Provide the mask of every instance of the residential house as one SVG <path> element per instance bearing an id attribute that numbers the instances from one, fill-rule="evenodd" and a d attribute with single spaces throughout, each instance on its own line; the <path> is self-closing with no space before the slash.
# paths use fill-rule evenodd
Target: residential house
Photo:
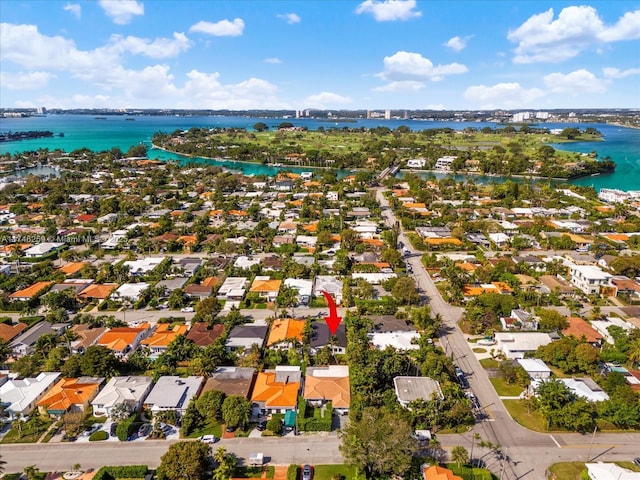
<path id="1" fill-rule="evenodd" d="M 346 354 L 347 340 L 345 327 L 344 323 L 340 323 L 336 331 L 335 335 L 332 335 L 325 320 L 318 320 L 311 323 L 310 352 L 311 355 L 315 355 L 322 349 L 328 346 L 330 348 L 332 355 L 342 355 Z"/>
<path id="2" fill-rule="evenodd" d="M 272 348 L 287 349 L 296 348 L 297 344 L 302 344 L 304 340 L 304 332 L 306 324 L 306 320 L 299 320 L 289 318 L 285 319 L 277 319 L 272 322 L 271 327 L 267 341 L 267 347 Z"/>
<path id="3" fill-rule="evenodd" d="M 64 378 L 58 381 L 37 403 L 40 413 L 52 416 L 59 417 L 68 412 L 85 412 L 91 401 L 95 398 L 104 382 L 104 378 L 100 377 L 81 377 L 77 378 Z"/>
<path id="4" fill-rule="evenodd" d="M 227 277 L 220 287 L 217 293 L 217 298 L 221 300 L 242 300 L 245 295 L 246 287 L 248 280 L 244 277 Z"/>
<path id="5" fill-rule="evenodd" d="M 336 305 L 341 305 L 342 301 L 343 281 L 332 275 L 319 275 L 315 277 L 315 282 L 313 292 L 314 296 L 319 297 L 323 295 L 322 292 L 325 291 L 329 293 L 334 298 Z"/>
<path id="6" fill-rule="evenodd" d="M 175 263 L 175 265 L 183 270 L 184 274 L 189 277 L 195 274 L 201 267 L 204 263 L 204 259 L 189 257 L 179 258 Z"/>
<path id="7" fill-rule="evenodd" d="M 115 355 L 120 358 L 124 358 L 137 349 L 141 341 L 147 337 L 151 333 L 152 329 L 149 324 L 143 324 L 137 327 L 119 327 L 113 328 L 104 333 L 97 341 L 96 344 L 101 345 L 113 351 Z"/>
<path id="8" fill-rule="evenodd" d="M 562 278 L 555 275 L 543 275 L 538 279 L 542 285 L 541 292 L 549 294 L 555 292 L 561 296 L 568 296 L 574 294 L 574 287 Z"/>
<path id="9" fill-rule="evenodd" d="M 524 358 L 526 353 L 533 353 L 541 346 L 551 343 L 553 339 L 548 333 L 536 332 L 499 332 L 495 334 L 496 345 L 504 354 L 508 359 L 515 359 Z"/>
<path id="10" fill-rule="evenodd" d="M 459 476 L 454 474 L 453 471 L 438 465 L 434 465 L 430 466 L 424 466 L 422 470 L 423 480 L 464 480 Z"/>
<path id="11" fill-rule="evenodd" d="M 35 345 L 39 337 L 46 334 L 51 334 L 60 335 L 60 330 L 54 328 L 53 324 L 44 321 L 35 324 L 30 328 L 17 336 L 8 344 L 14 357 L 21 357 L 27 355 L 29 355 L 34 352 Z"/>
<path id="12" fill-rule="evenodd" d="M 27 329 L 28 325 L 22 322 L 14 323 L 0 323 L 0 340 L 6 343 L 10 343 L 15 337 Z"/>
<path id="13" fill-rule="evenodd" d="M 578 317 L 567 317 L 568 325 L 562 332 L 564 336 L 573 336 L 578 339 L 584 338 L 586 342 L 594 346 L 598 347 L 602 346 L 603 336 L 587 322 L 583 319 Z"/>
<path id="14" fill-rule="evenodd" d="M 41 257 L 46 255 L 51 254 L 61 249 L 66 244 L 57 242 L 46 242 L 38 244 L 26 249 L 23 253 L 25 257 L 34 258 Z"/>
<path id="15" fill-rule="evenodd" d="M 8 379 L 5 383 L 0 386 L 0 405 L 10 421 L 18 418 L 27 416 L 36 408 L 37 404 L 42 398 L 54 385 L 58 380 L 60 372 L 42 372 L 36 378 L 12 379 Z"/>
<path id="16" fill-rule="evenodd" d="M 224 324 L 216 324 L 211 327 L 205 322 L 193 323 L 186 336 L 186 338 L 201 347 L 205 347 L 211 345 L 224 333 L 225 329 Z"/>
<path id="17" fill-rule="evenodd" d="M 275 370 L 267 370 L 258 373 L 251 398 L 252 403 L 257 403 L 263 414 L 272 413 L 285 413 L 296 409 L 301 383 L 301 371 L 299 366 L 276 366 Z"/>
<path id="18" fill-rule="evenodd" d="M 545 362 L 539 359 L 528 359 L 520 358 L 515 361 L 522 367 L 523 367 L 531 379 L 532 380 L 543 380 L 547 379 L 551 377 L 552 373 L 551 369 L 545 364 Z"/>
<path id="19" fill-rule="evenodd" d="M 241 269 L 249 270 L 254 266 L 260 265 L 262 260 L 259 256 L 246 256 L 242 255 L 237 257 L 234 263 L 234 268 Z"/>
<path id="20" fill-rule="evenodd" d="M 417 342 L 420 336 L 419 332 L 413 331 L 407 332 L 379 332 L 369 333 L 368 336 L 372 345 L 381 350 L 383 350 L 390 346 L 400 351 L 411 350 L 415 350 L 419 349 Z"/>
<path id="21" fill-rule="evenodd" d="M 538 329 L 539 323 L 530 313 L 520 309 L 513 309 L 509 317 L 501 317 L 500 321 L 504 330 L 511 330 L 515 329 L 523 331 L 535 331 Z"/>
<path id="22" fill-rule="evenodd" d="M 351 398 L 350 391 L 349 366 L 344 365 L 334 365 L 323 367 L 308 367 L 306 370 L 303 396 L 305 401 L 316 407 L 322 406 L 330 401 L 335 412 L 343 415 L 348 413 Z"/>
<path id="23" fill-rule="evenodd" d="M 100 337 L 108 330 L 103 327 L 90 328 L 92 327 L 88 324 L 74 324 L 70 330 L 75 334 L 76 338 L 70 342 L 70 349 L 72 353 L 84 353 L 88 347 L 95 345 Z"/>
<path id="24" fill-rule="evenodd" d="M 621 467 L 614 463 L 609 463 L 599 462 L 597 463 L 585 463 L 585 467 L 587 468 L 588 478 L 591 480 L 640 480 L 640 472 L 634 472 L 628 469 Z"/>
<path id="25" fill-rule="evenodd" d="M 185 295 L 191 298 L 196 298 L 200 300 L 207 298 L 211 296 L 213 292 L 213 285 L 197 284 L 190 284 L 183 288 Z"/>
<path id="26" fill-rule="evenodd" d="M 170 323 L 158 324 L 158 325 L 152 335 L 139 343 L 150 350 L 150 358 L 154 359 L 166 351 L 170 343 L 174 341 L 179 335 L 185 335 L 189 329 L 189 325 L 177 325 L 172 328 Z"/>
<path id="27" fill-rule="evenodd" d="M 594 294 L 599 294 L 601 286 L 606 286 L 610 284 L 611 274 L 605 272 L 598 267 L 593 265 L 580 265 L 570 264 L 570 279 L 571 283 L 587 295 Z"/>
<path id="28" fill-rule="evenodd" d="M 204 379 L 203 377 L 195 376 L 184 377 L 170 376 L 161 376 L 153 388 L 144 401 L 145 408 L 148 408 L 155 414 L 161 411 L 174 410 L 180 415 L 184 414 L 191 400 L 199 395 Z"/>
<path id="29" fill-rule="evenodd" d="M 256 376 L 256 370 L 253 368 L 246 368 L 230 366 L 217 367 L 214 372 L 208 378 L 202 390 L 202 394 L 208 391 L 214 390 L 223 392 L 228 396 L 241 396 L 248 399 L 250 395 Z"/>
<path id="30" fill-rule="evenodd" d="M 40 295 L 50 286 L 54 283 L 50 281 L 39 281 L 26 288 L 17 291 L 9 295 L 9 298 L 12 300 L 27 301 Z"/>
<path id="31" fill-rule="evenodd" d="M 80 292 L 77 296 L 81 299 L 88 300 L 104 300 L 108 298 L 114 290 L 118 288 L 119 285 L 114 283 L 98 284 L 93 283 Z"/>
<path id="32" fill-rule="evenodd" d="M 304 279 L 292 278 L 288 278 L 284 280 L 284 285 L 297 291 L 298 295 L 298 304 L 306 306 L 310 304 L 313 287 L 313 281 Z"/>
<path id="33" fill-rule="evenodd" d="M 272 279 L 268 276 L 256 276 L 254 280 L 250 289 L 250 292 L 254 293 L 258 293 L 260 297 L 265 298 L 269 302 L 274 302 L 278 295 L 282 282 L 282 280 Z"/>
<path id="34" fill-rule="evenodd" d="M 67 279 L 60 283 L 53 285 L 49 292 L 59 292 L 68 290 L 72 290 L 75 295 L 79 294 L 81 292 L 93 283 L 94 279 Z"/>
<path id="35" fill-rule="evenodd" d="M 149 284 L 145 282 L 140 282 L 138 283 L 124 283 L 114 291 L 111 295 L 111 297 L 117 300 L 128 301 L 133 303 L 137 301 L 142 293 L 149 288 Z"/>
<path id="36" fill-rule="evenodd" d="M 608 343 L 614 344 L 614 340 L 609 331 L 609 327 L 613 326 L 617 326 L 621 328 L 628 333 L 635 327 L 632 323 L 625 321 L 618 317 L 608 317 L 603 320 L 592 320 L 591 325 L 597 332 L 601 334 Z"/>
<path id="37" fill-rule="evenodd" d="M 254 323 L 235 326 L 228 335 L 226 343 L 226 348 L 231 351 L 236 351 L 240 353 L 249 351 L 253 345 L 257 345 L 258 348 L 262 348 L 265 342 L 268 330 L 268 325 L 265 323 L 259 323 Z"/>
<path id="38" fill-rule="evenodd" d="M 175 277 L 173 278 L 167 279 L 159 281 L 156 285 L 156 289 L 160 289 L 165 288 L 165 295 L 170 295 L 173 291 L 178 289 L 182 289 L 189 280 L 189 277 Z"/>
<path id="39" fill-rule="evenodd" d="M 153 385 L 152 378 L 144 376 L 118 376 L 112 378 L 93 400 L 91 404 L 93 408 L 93 415 L 98 416 L 110 416 L 113 408 L 117 405 L 122 404 L 126 404 L 131 407 L 134 411 L 139 411 L 142 407 L 143 401 L 150 392 Z"/>
<path id="40" fill-rule="evenodd" d="M 400 404 L 406 408 L 408 408 L 411 402 L 419 400 L 429 401 L 435 398 L 442 400 L 444 397 L 438 381 L 427 377 L 398 376 L 393 379 L 396 396 Z"/>
<path id="41" fill-rule="evenodd" d="M 146 257 L 146 258 L 130 261 L 124 261 L 123 265 L 129 268 L 130 273 L 133 275 L 145 275 L 149 273 L 155 269 L 164 259 L 163 257 Z"/>
<path id="42" fill-rule="evenodd" d="M 407 168 L 412 169 L 423 169 L 426 163 L 426 159 L 422 158 L 417 158 L 419 159 L 411 159 L 407 160 L 406 164 Z"/>

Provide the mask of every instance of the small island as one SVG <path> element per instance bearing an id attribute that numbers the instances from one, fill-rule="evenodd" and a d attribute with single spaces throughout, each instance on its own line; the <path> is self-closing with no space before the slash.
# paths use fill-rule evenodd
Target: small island
<path id="1" fill-rule="evenodd" d="M 53 137 L 54 133 L 50 131 L 21 131 L 19 132 L 12 132 L 0 133 L 0 143 L 17 141 L 49 137 Z M 62 134 L 59 135 L 63 136 Z"/>
<path id="2" fill-rule="evenodd" d="M 372 128 L 342 126 L 338 127 L 319 128 L 313 131 L 284 122 L 272 131 L 264 122 L 257 122 L 251 131 L 239 128 L 193 128 L 167 133 L 159 132 L 153 135 L 153 147 L 188 156 L 274 165 L 311 168 L 362 169 L 380 171 L 389 168 L 397 168 L 445 173 L 535 177 L 567 179 L 615 171 L 615 163 L 608 158 L 598 159 L 595 153 L 585 154 L 555 149 L 552 145 L 572 142 L 603 141 L 603 136 L 597 129 L 590 127 L 583 129 L 572 127 L 555 130 L 528 125 L 493 128 L 489 127 L 458 130 L 444 128 L 413 131 L 404 125 L 392 130 L 383 126 Z"/>

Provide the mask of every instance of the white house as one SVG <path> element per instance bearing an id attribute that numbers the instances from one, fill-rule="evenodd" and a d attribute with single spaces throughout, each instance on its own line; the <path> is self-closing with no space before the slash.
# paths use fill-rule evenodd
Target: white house
<path id="1" fill-rule="evenodd" d="M 580 265 L 570 264 L 570 282 L 587 295 L 592 294 L 599 294 L 601 286 L 609 285 L 611 274 L 605 272 L 598 267 L 591 265 Z"/>
<path id="2" fill-rule="evenodd" d="M 336 306 L 342 304 L 343 281 L 334 276 L 330 275 L 317 275 L 315 279 L 314 291 L 313 292 L 316 297 L 323 295 L 321 291 L 326 291 L 333 296 Z"/>
<path id="3" fill-rule="evenodd" d="M 244 277 L 227 277 L 219 289 L 217 294 L 217 298 L 223 300 L 242 300 L 245 296 L 248 279 Z"/>
<path id="4" fill-rule="evenodd" d="M 397 277 L 397 274 L 393 273 L 383 273 L 381 272 L 377 273 L 355 272 L 352 275 L 352 279 L 356 280 L 360 278 L 365 280 L 370 283 L 375 285 L 380 284 L 391 279 Z"/>
<path id="5" fill-rule="evenodd" d="M 118 248 L 121 243 L 127 240 L 128 233 L 127 230 L 121 229 L 123 230 L 117 230 L 111 233 L 109 237 L 106 241 L 101 244 L 101 247 L 105 249 L 113 249 Z"/>
<path id="6" fill-rule="evenodd" d="M 495 334 L 496 346 L 501 349 L 505 356 L 510 359 L 517 359 L 524 358 L 526 353 L 535 352 L 541 346 L 549 344 L 553 341 L 549 334 L 540 332 L 499 332 Z"/>
<path id="7" fill-rule="evenodd" d="M 438 170 L 450 170 L 451 168 L 452 163 L 456 160 L 457 157 L 453 156 L 444 156 L 437 159 L 435 165 L 435 169 Z"/>
<path id="8" fill-rule="evenodd" d="M 122 300 L 128 300 L 133 302 L 137 301 L 140 296 L 142 292 L 149 288 L 149 284 L 145 282 L 141 282 L 139 283 L 127 283 L 123 284 L 116 290 L 111 294 L 111 298 Z"/>
<path id="9" fill-rule="evenodd" d="M 240 269 L 249 269 L 255 265 L 260 265 L 261 261 L 260 257 L 238 256 L 234 263 L 234 267 Z"/>
<path id="10" fill-rule="evenodd" d="M 398 376 L 393 378 L 396 397 L 401 405 L 407 408 L 412 401 L 423 400 L 427 401 L 431 400 L 434 395 L 441 400 L 445 398 L 442 392 L 438 381 L 427 377 Z"/>
<path id="11" fill-rule="evenodd" d="M 147 258 L 136 260 L 123 262 L 123 265 L 129 268 L 129 271 L 134 275 L 144 275 L 150 272 L 154 269 L 163 261 L 163 257 L 145 257 Z"/>
<path id="12" fill-rule="evenodd" d="M 538 359 L 525 359 L 521 358 L 516 360 L 519 365 L 524 368 L 527 373 L 532 380 L 537 379 L 542 379 L 542 380 L 550 378 L 552 371 L 542 360 Z"/>
<path id="13" fill-rule="evenodd" d="M 378 349 L 383 350 L 389 346 L 401 351 L 410 350 L 415 350 L 419 349 L 417 341 L 421 335 L 415 331 L 408 331 L 404 332 L 399 331 L 395 332 L 378 332 L 367 334 L 372 344 Z"/>
<path id="14" fill-rule="evenodd" d="M 590 480 L 640 480 L 640 472 L 633 472 L 614 463 L 607 463 L 599 462 L 597 463 L 586 463 L 585 465 Z"/>
<path id="15" fill-rule="evenodd" d="M 608 317 L 604 320 L 595 320 L 591 321 L 591 326 L 603 336 L 608 343 L 614 344 L 614 340 L 608 331 L 609 327 L 613 326 L 617 326 L 628 332 L 635 328 L 633 324 L 625 321 L 618 317 Z"/>
<path id="16" fill-rule="evenodd" d="M 298 300 L 301 305 L 308 305 L 310 301 L 312 293 L 313 287 L 313 281 L 304 279 L 288 278 L 284 280 L 285 286 L 295 289 L 298 293 Z"/>
<path id="17" fill-rule="evenodd" d="M 24 250 L 24 255 L 31 258 L 40 257 L 51 253 L 61 248 L 65 245 L 64 243 L 52 242 L 44 242 L 33 246 Z"/>
<path id="18" fill-rule="evenodd" d="M 154 387 L 144 401 L 144 405 L 154 413 L 165 410 L 174 410 L 180 415 L 184 414 L 191 400 L 199 394 L 203 383 L 204 377 L 192 376 L 187 377 L 169 376 L 162 376 L 158 380 Z"/>
<path id="19" fill-rule="evenodd" d="M 120 376 L 118 377 L 113 377 L 94 399 L 91 403 L 94 415 L 99 416 L 110 415 L 112 408 L 116 405 L 124 403 L 130 406 L 136 411 L 142 407 L 143 401 L 147 396 L 151 390 L 153 383 L 151 377 L 139 376 Z"/>
<path id="20" fill-rule="evenodd" d="M 28 416 L 37 406 L 38 401 L 53 387 L 58 380 L 61 374 L 58 372 L 43 372 L 34 378 L 26 378 L 19 380 L 11 379 L 4 383 L 0 388 L 0 403 L 4 408 L 5 413 L 9 414 L 9 420 L 13 420 L 21 416 Z"/>
<path id="21" fill-rule="evenodd" d="M 419 169 L 423 168 L 426 164 L 426 159 L 422 158 L 417 158 L 419 159 L 411 159 L 407 160 L 407 165 L 406 163 L 407 168 L 415 168 Z"/>

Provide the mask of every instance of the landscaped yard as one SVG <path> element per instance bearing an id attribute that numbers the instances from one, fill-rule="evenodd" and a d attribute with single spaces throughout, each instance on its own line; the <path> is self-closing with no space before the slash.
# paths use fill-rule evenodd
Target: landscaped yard
<path id="1" fill-rule="evenodd" d="M 274 478 L 275 470 L 274 466 L 258 467 L 254 467 L 245 466 L 241 467 L 236 467 L 234 474 L 234 478 L 262 478 L 263 468 L 266 468 L 266 478 Z"/>
<path id="2" fill-rule="evenodd" d="M 499 367 L 500 363 L 496 360 L 491 358 L 484 358 L 479 361 L 482 367 L 486 369 L 500 368 Z"/>
<path id="3" fill-rule="evenodd" d="M 473 468 L 466 465 L 462 465 L 459 469 L 456 463 L 449 463 L 445 465 L 448 469 L 452 470 L 454 474 L 459 476 L 466 480 L 493 480 L 498 478 L 486 469 L 480 468 Z"/>
<path id="4" fill-rule="evenodd" d="M 581 471 L 585 469 L 584 463 L 578 462 L 563 462 L 552 465 L 549 469 L 550 472 L 556 475 L 556 480 L 574 480 L 580 478 Z"/>
<path id="5" fill-rule="evenodd" d="M 314 468 L 314 474 L 313 478 L 316 480 L 331 480 L 333 476 L 338 474 L 343 475 L 346 480 L 350 480 L 356 478 L 356 468 L 352 466 L 344 465 L 316 465 Z"/>
<path id="6" fill-rule="evenodd" d="M 502 400 L 505 406 L 510 414 L 518 423 L 527 428 L 535 431 L 544 432 L 546 431 L 546 422 L 542 414 L 538 411 L 533 410 L 529 413 L 526 403 L 522 400 Z"/>
<path id="7" fill-rule="evenodd" d="M 197 438 L 204 435 L 213 435 L 217 438 L 221 438 L 222 432 L 222 428 L 221 424 L 215 423 L 207 423 L 202 428 L 198 428 L 191 432 L 192 433 L 185 438 Z"/>
<path id="8" fill-rule="evenodd" d="M 0 443 L 6 444 L 19 443 L 36 443 L 38 440 L 53 422 L 54 421 L 43 417 L 34 416 L 28 421 L 23 423 L 22 428 L 22 434 L 20 437 L 17 427 L 13 427 L 9 430 Z"/>
<path id="9" fill-rule="evenodd" d="M 490 379 L 491 382 L 499 396 L 519 396 L 523 392 L 524 388 L 520 386 L 514 384 L 508 385 L 503 378 L 499 377 L 491 378 Z"/>

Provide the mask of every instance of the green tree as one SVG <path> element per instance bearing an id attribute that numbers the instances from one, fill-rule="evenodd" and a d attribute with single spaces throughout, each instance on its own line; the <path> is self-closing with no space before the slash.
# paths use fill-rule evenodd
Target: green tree
<path id="1" fill-rule="evenodd" d="M 168 450 L 161 458 L 161 463 L 157 470 L 157 474 L 158 480 L 205 480 L 208 478 L 209 462 L 209 458 L 211 454 L 210 446 L 202 442 L 181 442 L 170 445 Z"/>
<path id="2" fill-rule="evenodd" d="M 568 322 L 566 317 L 555 310 L 551 309 L 542 309 L 537 312 L 537 314 L 540 319 L 539 323 L 540 329 L 549 331 L 556 330 L 563 330 L 568 326 Z"/>
<path id="3" fill-rule="evenodd" d="M 394 298 L 402 305 L 413 305 L 419 303 L 420 297 L 416 287 L 416 284 L 412 277 L 400 277 L 396 282 L 391 292 Z"/>
<path id="4" fill-rule="evenodd" d="M 34 465 L 29 465 L 31 466 L 26 466 L 23 470 L 24 473 L 27 478 L 27 480 L 36 480 L 38 477 L 39 473 L 40 473 L 38 468 Z"/>
<path id="5" fill-rule="evenodd" d="M 234 454 L 228 454 L 225 447 L 218 448 L 213 457 L 214 461 L 217 465 L 213 473 L 213 480 L 227 480 L 232 477 L 237 463 L 237 460 Z"/>
<path id="6" fill-rule="evenodd" d="M 258 122 L 254 124 L 253 129 L 257 132 L 263 132 L 268 130 L 269 129 L 268 125 L 263 122 Z"/>
<path id="7" fill-rule="evenodd" d="M 128 418 L 132 414 L 134 409 L 129 403 L 122 402 L 113 406 L 111 410 L 109 415 L 112 420 L 116 422 L 122 421 Z"/>
<path id="8" fill-rule="evenodd" d="M 339 435 L 342 442 L 340 450 L 347 463 L 355 466 L 364 473 L 367 479 L 379 478 L 394 475 L 401 475 L 409 469 L 413 455 L 416 450 L 415 441 L 411 438 L 412 428 L 408 422 L 385 409 L 368 407 L 362 410 L 361 417 L 350 422 L 348 426 L 340 431 Z"/>
<path id="9" fill-rule="evenodd" d="M 462 464 L 466 464 L 469 460 L 469 454 L 465 447 L 461 446 L 456 446 L 452 449 L 451 456 L 453 461 L 457 464 L 458 468 L 460 468 Z"/>
<path id="10" fill-rule="evenodd" d="M 197 428 L 201 425 L 204 418 L 201 414 L 196 405 L 196 401 L 191 401 L 188 406 L 182 418 L 182 433 L 184 436 L 188 436 Z"/>
<path id="11" fill-rule="evenodd" d="M 251 411 L 251 402 L 244 397 L 240 396 L 229 396 L 225 398 L 222 407 L 222 414 L 223 420 L 227 426 L 234 428 L 239 427 L 243 428 L 248 424 Z"/>
<path id="12" fill-rule="evenodd" d="M 277 417 L 271 417 L 273 418 L 269 419 L 266 426 L 267 430 L 271 431 L 274 434 L 278 436 L 282 434 L 283 430 L 283 422 L 281 418 Z"/>
<path id="13" fill-rule="evenodd" d="M 226 395 L 225 393 L 217 390 L 209 390 L 201 395 L 196 401 L 195 403 L 200 414 L 208 420 L 206 421 L 216 421 L 218 422 L 222 420 L 222 408 Z"/>

